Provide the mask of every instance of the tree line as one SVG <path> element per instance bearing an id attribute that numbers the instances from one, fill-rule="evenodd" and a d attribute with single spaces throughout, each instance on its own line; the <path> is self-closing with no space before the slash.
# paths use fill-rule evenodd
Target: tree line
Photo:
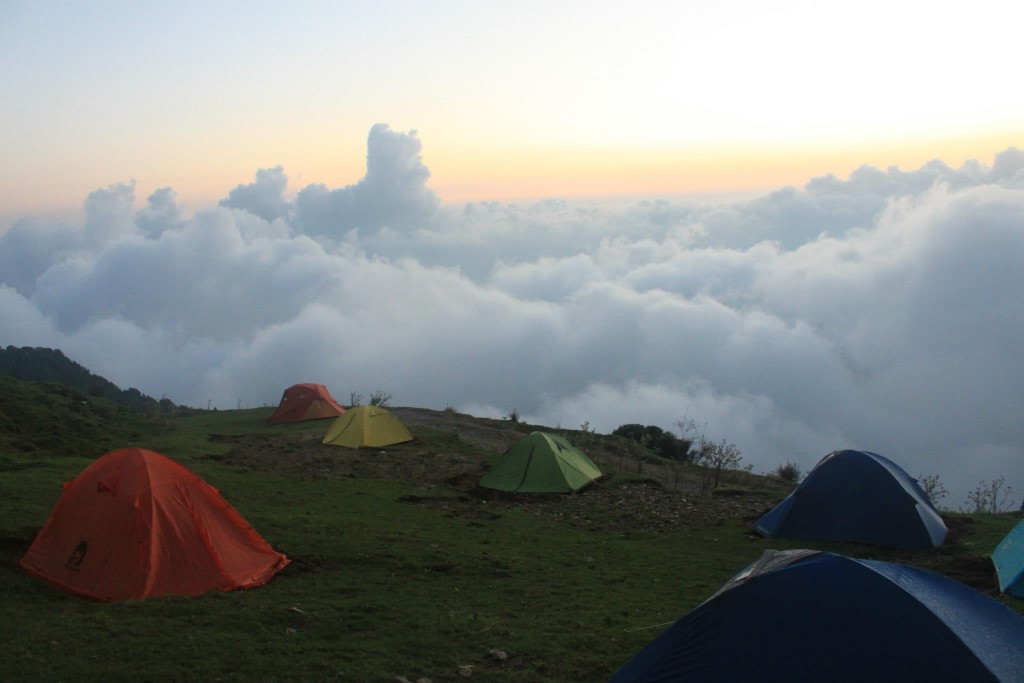
<path id="1" fill-rule="evenodd" d="M 0 372 L 22 381 L 52 382 L 67 386 L 89 396 L 103 398 L 137 412 L 147 414 L 179 414 L 184 407 L 176 405 L 165 397 L 156 400 L 134 388 L 122 389 L 105 378 L 93 373 L 83 366 L 65 356 L 61 350 L 41 347 L 18 347 L 10 346 L 0 349 Z"/>

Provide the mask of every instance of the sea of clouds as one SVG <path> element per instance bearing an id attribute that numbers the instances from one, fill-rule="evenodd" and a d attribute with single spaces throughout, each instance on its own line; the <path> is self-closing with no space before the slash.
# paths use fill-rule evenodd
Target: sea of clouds
<path id="1" fill-rule="evenodd" d="M 60 347 L 70 358 L 122 386 L 191 406 L 230 408 L 276 404 L 284 388 L 298 382 L 323 382 L 343 404 L 354 393 L 387 391 L 396 405 L 443 408 L 498 418 L 514 410 L 530 422 L 573 429 L 588 421 L 600 433 L 633 422 L 673 429 L 684 416 L 697 422 L 710 440 L 734 442 L 757 473 L 791 460 L 807 471 L 825 454 L 840 447 L 873 450 L 894 459 L 914 476 L 938 474 L 952 494 L 942 504 L 956 509 L 977 483 L 1005 475 L 1017 502 L 1024 486 L 1024 152 L 1009 147 L 989 166 L 971 161 L 956 169 L 936 161 L 910 171 L 861 167 L 844 180 L 830 175 L 741 201 L 671 200 L 443 204 L 431 190 L 418 136 L 378 124 L 369 133 L 366 175 L 354 185 L 333 189 L 317 183 L 293 190 L 283 167 L 259 169 L 253 183 L 232 188 L 218 205 L 187 212 L 170 187 L 158 190 L 137 208 L 134 183 L 114 184 L 88 195 L 82 224 L 20 219 L 0 234 L 0 345 Z"/>

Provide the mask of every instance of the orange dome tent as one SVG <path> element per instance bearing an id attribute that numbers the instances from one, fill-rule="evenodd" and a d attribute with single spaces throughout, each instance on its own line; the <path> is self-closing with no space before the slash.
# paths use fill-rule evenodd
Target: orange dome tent
<path id="1" fill-rule="evenodd" d="M 284 391 L 279 406 L 275 412 L 267 421 L 271 423 L 286 423 L 336 417 L 346 412 L 344 408 L 335 401 L 325 386 L 320 384 L 305 383 L 293 385 Z"/>
<path id="2" fill-rule="evenodd" d="M 267 582 L 290 561 L 275 550 L 222 498 L 219 492 L 190 471 L 156 452 L 128 447 L 105 454 L 67 484 L 50 517 L 19 564 L 27 572 L 69 592 L 101 600 L 139 599 L 167 595 L 196 595 L 209 591 L 257 587 Z"/>

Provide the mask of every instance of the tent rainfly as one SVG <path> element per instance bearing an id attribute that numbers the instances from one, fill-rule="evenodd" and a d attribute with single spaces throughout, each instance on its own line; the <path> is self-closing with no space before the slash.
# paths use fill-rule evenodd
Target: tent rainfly
<path id="1" fill-rule="evenodd" d="M 562 436 L 543 432 L 535 431 L 514 444 L 479 481 L 479 486 L 509 492 L 536 493 L 566 493 L 578 491 L 602 476 L 601 472 L 587 456 Z"/>
<path id="2" fill-rule="evenodd" d="M 955 681 L 1019 683 L 1024 680 L 1024 619 L 1005 605 L 961 583 L 912 566 L 805 550 L 780 552 L 768 550 L 757 562 L 735 576 L 716 594 L 663 631 L 614 675 L 610 683 L 663 683 L 679 681 L 715 681 L 721 683 L 828 681 L 832 683 L 863 683 L 869 681 Z"/>
<path id="3" fill-rule="evenodd" d="M 189 470 L 156 452 L 128 447 L 105 454 L 67 484 L 50 517 L 19 564 L 27 572 L 69 592 L 94 599 L 111 601 L 172 595 L 191 596 L 210 591 L 257 587 L 267 582 L 290 561 L 275 550 L 221 497 L 220 493 Z"/>
<path id="4" fill-rule="evenodd" d="M 412 435 L 402 422 L 388 410 L 377 406 L 357 406 L 350 409 L 331 423 L 322 441 L 325 444 L 355 448 L 364 447 L 381 447 L 413 440 Z"/>
<path id="5" fill-rule="evenodd" d="M 285 390 L 277 409 L 267 421 L 271 423 L 287 423 L 336 417 L 345 413 L 345 409 L 335 401 L 325 386 L 320 384 L 305 383 L 294 385 Z"/>
<path id="6" fill-rule="evenodd" d="M 991 555 L 996 569 L 1000 590 L 1005 594 L 1024 598 L 1024 520 L 1022 520 L 1002 539 Z"/>
<path id="7" fill-rule="evenodd" d="M 941 546 L 948 531 L 941 517 L 917 482 L 892 461 L 878 454 L 865 451 L 843 450 L 833 452 L 821 460 L 798 487 L 774 508 L 754 523 L 754 529 L 766 537 L 832 541 L 856 542 L 900 549 L 925 549 Z"/>

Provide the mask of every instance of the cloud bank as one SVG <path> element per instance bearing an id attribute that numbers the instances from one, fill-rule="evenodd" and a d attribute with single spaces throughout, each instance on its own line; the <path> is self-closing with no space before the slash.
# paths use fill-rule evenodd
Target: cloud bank
<path id="1" fill-rule="evenodd" d="M 24 217 L 0 235 L 0 344 L 51 346 L 118 384 L 194 406 L 275 405 L 283 388 L 298 382 L 322 382 L 344 401 L 351 392 L 389 391 L 397 403 L 501 417 L 515 408 L 528 421 L 574 428 L 586 421 L 603 433 L 633 421 L 670 429 L 685 415 L 705 424 L 709 438 L 734 442 L 759 473 L 791 460 L 808 469 L 831 449 L 856 448 L 886 453 L 915 475 L 939 474 L 953 495 L 945 503 L 955 507 L 977 483 L 1003 474 L 1018 491 L 1024 490 L 1024 305 L 1024 152 L 1007 148 L 990 167 L 974 161 L 955 169 L 935 161 L 911 171 L 862 167 L 845 180 L 827 175 L 750 200 L 730 202 L 643 201 L 626 204 L 550 200 L 529 204 L 486 202 L 447 207 L 431 192 L 418 138 L 380 124 L 369 133 L 366 176 L 355 185 L 334 189 L 312 184 L 292 192 L 283 167 L 257 170 L 254 183 L 233 188 L 220 203 L 187 217 L 171 188 L 160 189 L 136 211 L 133 184 L 114 184 L 88 195 L 83 224 L 51 224 Z"/>

